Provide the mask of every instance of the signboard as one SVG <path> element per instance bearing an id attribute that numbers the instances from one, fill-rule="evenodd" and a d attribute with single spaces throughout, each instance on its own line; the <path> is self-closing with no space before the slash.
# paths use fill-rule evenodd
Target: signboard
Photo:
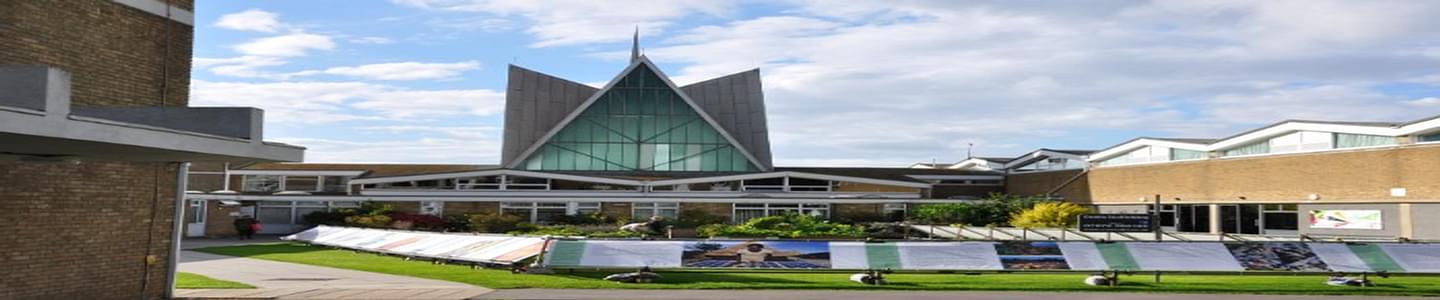
<path id="1" fill-rule="evenodd" d="M 1083 232 L 1150 232 L 1154 231 L 1154 223 L 1151 215 L 1145 214 L 1083 214 L 1079 216 L 1079 229 Z"/>
<path id="2" fill-rule="evenodd" d="M 1378 230 L 1383 229 L 1382 212 L 1378 210 L 1312 210 L 1309 212 L 1310 218 L 1310 228 L 1331 229 L 1363 229 Z"/>

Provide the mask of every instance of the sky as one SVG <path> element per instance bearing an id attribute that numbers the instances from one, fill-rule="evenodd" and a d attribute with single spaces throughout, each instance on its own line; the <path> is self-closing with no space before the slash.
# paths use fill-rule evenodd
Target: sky
<path id="1" fill-rule="evenodd" d="M 776 166 L 905 166 L 917 162 L 955 162 L 968 155 L 1013 157 L 1037 149 L 1102 149 L 1139 136 L 1217 138 L 1287 119 L 1350 121 L 1407 121 L 1440 114 L 1440 17 L 1440 1 L 1104 1 L 732 1 L 336 0 L 302 1 L 197 1 L 191 106 L 250 106 L 265 109 L 266 140 L 306 146 L 306 162 L 355 162 L 495 164 L 499 162 L 507 65 L 516 65 L 600 88 L 627 65 L 632 36 L 638 27 L 642 51 L 679 85 L 760 68 Z"/>

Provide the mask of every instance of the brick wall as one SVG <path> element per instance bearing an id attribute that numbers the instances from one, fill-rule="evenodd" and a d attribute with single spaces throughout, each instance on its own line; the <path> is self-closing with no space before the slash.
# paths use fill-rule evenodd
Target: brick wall
<path id="1" fill-rule="evenodd" d="M 681 202 L 680 207 L 681 211 L 694 210 L 702 211 L 710 215 L 723 216 L 726 220 L 728 222 L 732 221 L 733 211 L 733 204 L 727 203 L 707 203 Z"/>
<path id="2" fill-rule="evenodd" d="M 0 299 L 119 299 L 160 298 L 167 287 L 166 277 L 176 195 L 175 164 L 158 163 L 54 162 L 22 162 L 0 161 L 0 210 L 6 212 L 0 219 L 0 232 L 4 233 L 5 247 L 0 247 L 0 262 L 5 271 L 0 273 Z M 152 255 L 155 263 L 147 264 L 146 257 Z"/>
<path id="3" fill-rule="evenodd" d="M 192 48 L 193 28 L 110 0 L 27 0 L 23 1 L 0 1 L 0 64 L 47 65 L 69 71 L 72 76 L 72 102 L 77 106 L 161 106 L 162 82 L 169 82 L 164 102 L 169 106 L 185 106 L 188 101 Z M 190 0 L 172 0 L 177 6 L 190 7 Z M 168 68 L 168 81 L 162 79 Z M 167 59 L 167 24 L 169 30 Z"/>
<path id="4" fill-rule="evenodd" d="M 495 202 L 447 202 L 444 203 L 444 208 L 442 214 L 446 216 L 461 216 L 469 214 L 480 214 L 499 213 L 499 203 Z"/>
<path id="5" fill-rule="evenodd" d="M 1407 200 L 1440 200 L 1440 158 L 1440 145 L 1416 145 L 1407 147 L 1224 159 L 1216 159 L 1148 165 L 1093 168 L 1088 175 L 1093 202 L 1135 202 L 1138 198 L 1160 194 L 1166 199 L 1178 197 L 1187 201 L 1272 202 L 1293 202 L 1306 200 L 1310 194 L 1318 194 L 1323 202 L 1399 202 Z M 1405 187 L 1409 194 L 1402 198 L 1390 196 L 1390 188 Z"/>
<path id="6" fill-rule="evenodd" d="M 1053 191 L 1061 197 L 1070 201 L 1085 203 L 1090 201 L 1088 176 L 1074 178 L 1084 170 L 1065 170 L 1061 171 L 1051 171 L 1011 174 L 1005 179 L 1005 193 L 1020 196 L 1043 196 Z"/>

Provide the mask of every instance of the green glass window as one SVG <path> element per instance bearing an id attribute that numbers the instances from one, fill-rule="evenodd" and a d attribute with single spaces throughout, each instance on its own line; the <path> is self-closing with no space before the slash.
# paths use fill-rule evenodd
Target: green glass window
<path id="1" fill-rule="evenodd" d="M 1173 161 L 1187 160 L 1202 159 L 1207 157 L 1206 152 L 1202 151 L 1189 150 L 1185 149 L 1171 148 L 1170 155 L 1170 160 Z"/>
<path id="2" fill-rule="evenodd" d="M 715 171 L 738 172 L 757 171 L 756 167 L 693 109 L 653 71 L 643 64 L 625 76 L 576 118 L 569 123 L 526 160 L 522 167 L 528 170 L 569 171 L 610 171 L 711 172 Z"/>
<path id="3" fill-rule="evenodd" d="M 1344 148 L 1393 145 L 1396 144 L 1396 138 L 1388 136 L 1370 135 L 1357 134 L 1335 133 L 1334 142 L 1335 149 Z"/>
<path id="4" fill-rule="evenodd" d="M 1246 145 L 1228 150 L 1224 151 L 1224 156 L 1252 155 L 1270 153 L 1269 140 L 1259 142 Z"/>
<path id="5" fill-rule="evenodd" d="M 1423 135 L 1419 137 L 1419 142 L 1440 142 L 1440 132 L 1435 134 Z"/>

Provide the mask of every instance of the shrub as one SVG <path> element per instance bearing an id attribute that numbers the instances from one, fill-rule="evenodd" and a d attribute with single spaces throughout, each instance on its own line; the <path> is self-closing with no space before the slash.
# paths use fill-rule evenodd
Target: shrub
<path id="1" fill-rule="evenodd" d="M 302 220 L 303 224 L 310 226 L 326 225 L 331 226 L 341 226 L 346 225 L 346 218 L 354 215 L 353 214 L 342 210 L 338 210 L 334 211 L 315 211 L 302 216 Z"/>
<path id="2" fill-rule="evenodd" d="M 633 232 L 614 230 L 607 227 L 583 227 L 571 225 L 553 225 L 549 226 L 532 226 L 509 232 L 511 234 L 540 235 L 569 236 L 600 237 L 638 237 L 642 234 Z"/>
<path id="3" fill-rule="evenodd" d="M 424 214 L 396 213 L 391 212 L 388 216 L 392 219 L 391 227 L 399 229 L 437 230 L 443 230 L 446 226 L 446 220 L 442 217 Z"/>
<path id="4" fill-rule="evenodd" d="M 447 232 L 463 232 L 470 231 L 470 219 L 464 216 L 450 216 L 445 218 L 445 224 L 443 230 Z"/>
<path id="5" fill-rule="evenodd" d="M 555 224 L 568 225 L 607 225 L 616 223 L 617 219 L 600 212 L 595 212 L 587 214 L 567 215 L 555 217 L 551 219 L 551 222 Z"/>
<path id="6" fill-rule="evenodd" d="M 391 222 L 391 218 L 385 215 L 357 215 L 351 216 L 345 218 L 346 225 L 359 227 L 382 228 L 387 227 Z"/>
<path id="7" fill-rule="evenodd" d="M 477 232 L 494 233 L 505 233 L 522 229 L 522 224 L 528 224 L 523 222 L 521 218 L 517 216 L 498 213 L 489 213 L 485 214 L 475 214 L 467 216 L 470 230 Z"/>
<path id="8" fill-rule="evenodd" d="M 987 199 L 977 202 L 934 204 L 921 206 L 915 210 L 914 220 L 931 224 L 959 224 L 971 226 L 1009 226 L 1010 217 L 1040 203 L 1048 203 L 1057 201 L 1035 197 L 1019 197 L 997 193 L 990 195 Z"/>
<path id="9" fill-rule="evenodd" d="M 697 209 L 686 209 L 679 212 L 677 220 L 675 220 L 674 225 L 679 228 L 696 228 L 704 225 L 719 224 L 723 224 L 727 222 L 727 218 L 723 216 L 713 214 Z"/>
<path id="10" fill-rule="evenodd" d="M 877 223 L 884 222 L 889 222 L 894 221 L 888 215 L 875 212 L 857 212 L 835 216 L 834 221 L 838 223 L 849 224 Z"/>
<path id="11" fill-rule="evenodd" d="M 1078 215 L 1090 212 L 1088 208 L 1069 202 L 1050 202 L 1036 204 L 1031 208 L 1023 211 L 1012 216 L 1010 223 L 1016 227 L 1033 228 L 1066 228 L 1075 226 L 1078 221 Z"/>
<path id="12" fill-rule="evenodd" d="M 751 219 L 743 224 L 736 225 L 711 224 L 698 227 L 696 232 L 704 236 L 755 237 L 777 237 L 796 238 L 819 237 L 844 237 L 857 238 L 866 236 L 864 227 L 844 224 L 835 224 L 817 217 L 799 214 L 788 214 L 779 216 L 770 216 Z"/>

